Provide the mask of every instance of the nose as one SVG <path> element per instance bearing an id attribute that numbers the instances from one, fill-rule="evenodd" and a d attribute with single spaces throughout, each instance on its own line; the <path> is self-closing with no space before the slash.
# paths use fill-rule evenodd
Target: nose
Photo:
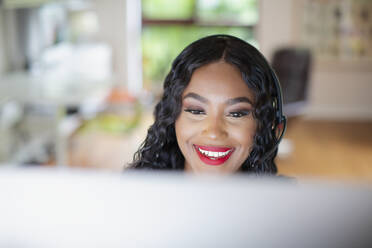
<path id="1" fill-rule="evenodd" d="M 223 118 L 222 118 L 218 116 L 209 116 L 205 121 L 204 126 L 202 130 L 202 135 L 204 135 L 204 136 L 214 140 L 218 139 L 222 139 L 227 137 L 228 135 L 225 124 Z"/>

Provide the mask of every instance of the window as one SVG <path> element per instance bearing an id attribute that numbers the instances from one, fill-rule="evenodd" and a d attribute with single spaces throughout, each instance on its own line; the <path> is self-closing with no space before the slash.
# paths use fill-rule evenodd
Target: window
<path id="1" fill-rule="evenodd" d="M 172 61 L 182 50 L 187 45 L 193 41 L 206 35 L 219 34 L 228 34 L 236 36 L 245 40 L 253 45 L 257 46 L 257 42 L 254 35 L 254 28 L 258 20 L 258 5 L 257 0 L 150 0 L 142 0 L 142 39 L 143 61 L 143 80 L 145 89 L 157 92 L 161 90 L 160 86 L 170 68 Z"/>

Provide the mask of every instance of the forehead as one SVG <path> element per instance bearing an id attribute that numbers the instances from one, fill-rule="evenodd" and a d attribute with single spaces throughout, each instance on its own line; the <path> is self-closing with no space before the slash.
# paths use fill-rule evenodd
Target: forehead
<path id="1" fill-rule="evenodd" d="M 249 88 L 242 78 L 241 73 L 238 68 L 232 65 L 222 61 L 209 64 L 203 66 L 195 70 L 188 85 L 184 91 L 183 96 L 188 93 L 193 92 L 208 98 L 217 98 L 223 100 L 239 97 L 247 97 L 253 101 L 254 99 L 254 95 L 253 91 Z"/>

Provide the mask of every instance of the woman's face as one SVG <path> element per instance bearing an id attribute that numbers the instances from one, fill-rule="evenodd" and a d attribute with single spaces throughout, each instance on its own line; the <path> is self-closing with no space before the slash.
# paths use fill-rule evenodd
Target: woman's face
<path id="1" fill-rule="evenodd" d="M 227 174 L 236 172 L 247 158 L 250 153 L 256 128 L 256 122 L 252 114 L 253 111 L 254 95 L 242 79 L 240 71 L 235 67 L 223 61 L 219 61 L 201 67 L 194 71 L 190 82 L 182 94 L 182 107 L 181 112 L 176 121 L 175 126 L 177 141 L 181 151 L 185 159 L 185 170 L 197 173 L 218 173 Z"/>

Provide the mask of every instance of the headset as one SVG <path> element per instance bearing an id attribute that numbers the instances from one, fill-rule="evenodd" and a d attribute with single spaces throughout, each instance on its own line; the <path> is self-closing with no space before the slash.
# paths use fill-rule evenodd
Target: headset
<path id="1" fill-rule="evenodd" d="M 282 91 L 279 80 L 273 69 L 270 67 L 271 74 L 274 84 L 276 91 L 276 97 L 274 98 L 273 105 L 275 109 L 275 120 L 273 124 L 273 130 L 275 131 L 276 135 L 276 141 L 273 147 L 267 152 L 264 155 L 260 160 L 260 162 L 262 162 L 271 156 L 277 149 L 282 139 L 287 127 L 287 121 L 286 117 L 283 113 L 283 102 Z"/>

